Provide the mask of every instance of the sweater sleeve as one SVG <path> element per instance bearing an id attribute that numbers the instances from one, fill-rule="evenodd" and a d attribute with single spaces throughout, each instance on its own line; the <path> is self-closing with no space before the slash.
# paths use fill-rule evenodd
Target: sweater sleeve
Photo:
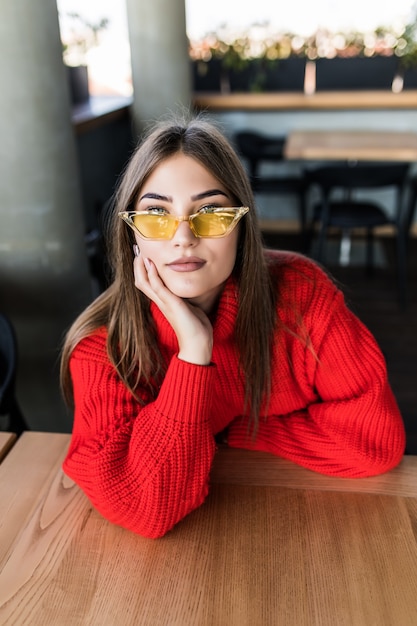
<path id="1" fill-rule="evenodd" d="M 393 468 L 401 461 L 405 446 L 405 431 L 400 412 L 388 381 L 385 360 L 374 338 L 366 327 L 347 307 L 342 293 L 334 287 L 330 289 L 326 286 L 312 301 L 304 316 L 308 339 L 300 349 L 301 342 L 293 341 L 297 347 L 292 354 L 292 366 L 297 383 L 312 400 L 288 414 L 272 414 L 260 419 L 256 439 L 248 439 L 245 419 L 237 420 L 230 426 L 228 441 L 231 446 L 264 450 L 288 459 L 307 468 L 324 474 L 348 477 L 362 477 L 380 474 Z M 272 380 L 272 386 L 279 385 L 279 380 Z"/>
<path id="2" fill-rule="evenodd" d="M 74 427 L 70 447 L 63 465 L 64 471 L 81 487 L 97 510 L 110 521 L 144 536 L 155 538 L 162 536 L 187 514 L 202 504 L 208 492 L 208 477 L 214 453 L 215 445 L 208 418 L 214 366 L 199 366 L 190 364 L 173 357 L 157 398 L 142 408 L 127 390 L 110 363 L 104 356 L 94 358 L 91 348 L 94 338 L 87 338 L 75 349 L 70 362 L 75 401 Z"/>

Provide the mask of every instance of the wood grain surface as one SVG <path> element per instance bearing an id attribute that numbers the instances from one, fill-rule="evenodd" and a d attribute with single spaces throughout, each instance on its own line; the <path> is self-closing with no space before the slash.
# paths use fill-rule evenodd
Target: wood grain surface
<path id="1" fill-rule="evenodd" d="M 417 106 L 417 90 L 406 90 L 400 93 L 394 93 L 390 91 L 369 91 L 365 90 L 355 91 L 346 91 L 317 92 L 311 95 L 293 92 L 228 93 L 195 93 L 193 99 L 194 108 L 211 111 L 259 111 L 302 110 L 306 111 L 323 110 L 408 110 L 414 110 Z"/>
<path id="2" fill-rule="evenodd" d="M 91 506 L 79 489 L 59 469 L 70 437 L 29 432 L 21 438 L 0 466 L 0 496 L 4 505 L 0 514 L 0 625 L 61 626 L 91 625 L 160 626 L 276 626 L 415 626 L 417 611 L 417 496 L 403 495 L 401 489 L 410 493 L 415 485 L 416 458 L 405 459 L 399 468 L 362 493 L 353 488 L 365 481 L 336 481 L 347 488 L 330 490 L 318 483 L 308 484 L 309 472 L 269 455 L 221 448 L 216 456 L 210 493 L 205 503 L 160 540 L 149 540 L 107 522 Z M 401 487 L 394 494 L 396 481 Z"/>
<path id="3" fill-rule="evenodd" d="M 6 432 L 2 431 L 0 434 L 0 463 L 10 450 L 14 444 L 17 438 L 14 433 Z"/>
<path id="4" fill-rule="evenodd" d="M 411 162 L 417 160 L 417 134 L 408 132 L 359 131 L 351 130 L 332 130 L 310 131 L 297 130 L 289 133 L 284 151 L 287 159 L 310 160 L 347 160 L 370 161 L 388 161 Z"/>

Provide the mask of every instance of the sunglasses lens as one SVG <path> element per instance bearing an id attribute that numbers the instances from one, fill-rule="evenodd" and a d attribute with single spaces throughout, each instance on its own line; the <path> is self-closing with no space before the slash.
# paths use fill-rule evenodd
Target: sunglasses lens
<path id="1" fill-rule="evenodd" d="M 144 239 L 168 240 L 173 238 L 179 225 L 183 221 L 188 221 L 191 229 L 196 237 L 207 238 L 223 237 L 229 234 L 245 214 L 249 211 L 249 207 L 241 207 L 237 208 L 223 208 L 215 209 L 211 212 L 203 212 L 194 214 L 190 216 L 178 216 L 167 214 L 162 214 L 132 211 L 119 213 L 119 216 L 138 232 Z"/>
<path id="2" fill-rule="evenodd" d="M 227 234 L 236 217 L 236 213 L 225 211 L 223 212 L 202 214 L 198 214 L 192 219 L 192 223 L 197 236 L 202 237 L 221 237 Z"/>
<path id="3" fill-rule="evenodd" d="M 173 218 L 167 215 L 151 215 L 142 214 L 140 215 L 132 215 L 132 220 L 137 230 L 141 233 L 143 237 L 151 239 L 169 239 L 173 237 L 176 229 L 177 221 Z"/>

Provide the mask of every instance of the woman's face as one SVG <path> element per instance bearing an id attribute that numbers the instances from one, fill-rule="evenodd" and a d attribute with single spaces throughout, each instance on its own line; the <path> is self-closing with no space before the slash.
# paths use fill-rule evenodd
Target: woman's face
<path id="1" fill-rule="evenodd" d="M 236 257 L 239 225 L 228 235 L 222 238 L 196 238 L 192 232 L 188 221 L 182 221 L 171 240 L 146 240 L 135 234 L 142 257 L 151 259 L 155 265 L 161 278 L 168 289 L 178 296 L 189 300 L 207 313 L 211 311 L 226 281 L 233 269 Z M 141 211 L 153 208 L 178 216 L 189 216 L 205 206 L 232 207 L 235 203 L 222 184 L 203 166 L 196 160 L 181 153 L 178 153 L 160 163 L 146 181 L 141 190 L 135 210 Z"/>

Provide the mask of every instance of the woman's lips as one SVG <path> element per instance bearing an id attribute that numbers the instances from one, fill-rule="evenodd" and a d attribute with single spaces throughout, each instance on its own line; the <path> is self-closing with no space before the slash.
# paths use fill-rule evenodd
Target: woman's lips
<path id="1" fill-rule="evenodd" d="M 199 258 L 195 257 L 185 257 L 183 258 L 174 260 L 174 261 L 168 264 L 168 268 L 174 271 L 179 272 L 192 272 L 200 269 L 205 265 L 205 261 Z"/>

